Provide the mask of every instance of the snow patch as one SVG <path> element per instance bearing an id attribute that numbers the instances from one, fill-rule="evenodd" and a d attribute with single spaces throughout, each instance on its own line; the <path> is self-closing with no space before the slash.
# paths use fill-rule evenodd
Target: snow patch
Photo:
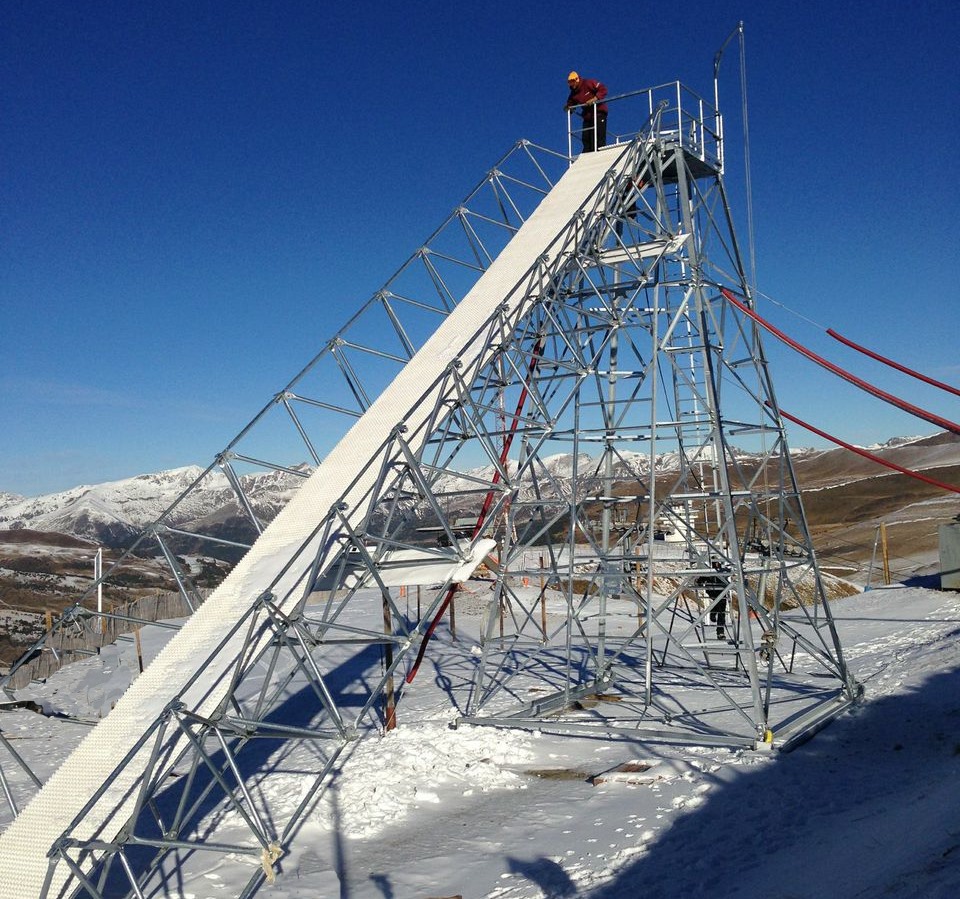
<path id="1" fill-rule="evenodd" d="M 523 777 L 512 768 L 533 758 L 530 733 L 464 725 L 454 730 L 439 721 L 405 725 L 376 739 L 366 739 L 346 758 L 331 790 L 326 794 L 317 811 L 317 819 L 327 830 L 337 828 L 350 839 L 363 839 L 379 833 L 404 818 L 416 809 L 437 805 L 447 795 L 469 796 L 500 790 L 514 790 L 523 788 Z"/>

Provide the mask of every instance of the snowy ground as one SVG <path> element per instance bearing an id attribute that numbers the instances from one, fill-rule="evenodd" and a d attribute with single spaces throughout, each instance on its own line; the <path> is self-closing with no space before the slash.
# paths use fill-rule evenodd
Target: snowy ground
<path id="1" fill-rule="evenodd" d="M 960 594 L 897 586 L 868 592 L 833 605 L 848 661 L 867 691 L 867 701 L 790 754 L 645 746 L 621 740 L 576 738 L 472 727 L 449 730 L 450 705 L 427 677 L 419 680 L 400 708 L 401 728 L 381 738 L 360 741 L 342 761 L 340 773 L 281 863 L 281 875 L 259 895 L 285 899 L 326 896 L 357 899 L 461 896 L 465 899 L 664 897 L 864 897 L 945 899 L 960 896 L 960 642 Z M 86 662 L 70 666 L 48 682 L 23 691 L 59 718 L 16 709 L 0 716 L 1 731 L 42 776 L 46 776 L 110 706 L 134 674 L 137 662 L 131 638 Z M 164 897 L 207 899 L 236 895 L 250 869 L 220 857 L 199 859 L 169 882 Z M 303 779 L 292 769 L 271 776 L 263 786 L 295 805 Z M 1 746 L 0 764 L 21 797 L 25 780 Z M 143 632 L 147 660 L 166 634 L 155 627 Z M 0 814 L 10 818 L 0 796 Z"/>

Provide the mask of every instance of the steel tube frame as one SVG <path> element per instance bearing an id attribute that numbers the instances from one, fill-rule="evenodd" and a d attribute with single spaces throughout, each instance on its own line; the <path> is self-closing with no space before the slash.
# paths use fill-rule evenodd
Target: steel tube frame
<path id="1" fill-rule="evenodd" d="M 646 740 L 738 746 L 768 744 L 773 673 L 786 683 L 787 666 L 775 651 L 757 662 L 770 634 L 787 636 L 839 679 L 833 694 L 792 715 L 784 730 L 798 740 L 797 722 L 821 725 L 823 704 L 854 700 L 805 526 L 797 537 L 763 509 L 772 496 L 800 522 L 804 520 L 779 418 L 766 411 L 773 397 L 756 329 L 726 302 L 721 290 L 733 270 L 737 289 L 746 290 L 732 233 L 716 243 L 730 255 L 717 261 L 699 250 L 719 221 L 709 203 L 724 202 L 719 169 L 703 174 L 704 154 L 661 126 L 658 106 L 646 131 L 625 148 L 601 184 L 496 309 L 463 344 L 476 353 L 447 367 L 407 410 L 397 410 L 397 425 L 285 563 L 115 770 L 141 751 L 151 753 L 124 831 L 115 843 L 73 837 L 81 813 L 51 849 L 91 895 L 101 895 L 87 864 L 66 853 L 67 847 L 94 861 L 105 879 L 115 858 L 128 876 L 135 896 L 162 868 L 166 855 L 197 846 L 187 838 L 200 809 L 213 797 L 239 814 L 256 845 L 243 851 L 265 853 L 243 892 L 248 896 L 271 871 L 286 838 L 297 830 L 341 752 L 356 737 L 377 728 L 374 711 L 386 685 L 422 644 L 452 588 L 451 576 L 432 591 L 420 620 L 407 622 L 378 566 L 393 548 L 424 550 L 424 529 L 445 535 L 451 545 L 433 550 L 461 563 L 472 548 L 459 542 L 456 503 L 483 504 L 471 545 L 487 523 L 501 540 L 480 647 L 471 688 L 466 722 L 579 731 L 585 723 L 556 713 L 599 690 L 617 689 L 638 715 L 598 716 L 593 727 Z M 242 753 L 256 737 L 283 742 L 271 765 L 305 739 L 328 753 L 303 802 L 277 826 L 248 786 Z M 737 665 L 723 667 L 687 640 L 708 613 L 688 605 L 714 554 L 729 564 L 727 596 L 736 598 L 738 634 L 725 652 Z M 800 567 L 783 564 L 767 575 L 779 579 L 770 615 L 745 526 L 760 521 L 778 538 L 769 547 L 797 546 L 817 581 L 813 598 L 824 627 L 806 610 L 788 622 L 779 604 Z M 348 720 L 325 684 L 325 672 L 347 648 L 393 644 L 394 660 L 373 680 L 359 714 Z M 566 610 L 547 633 L 517 581 L 534 536 L 549 544 L 549 578 Z M 616 539 L 610 510 L 615 458 L 624 460 L 639 440 L 649 469 L 636 471 L 635 520 Z M 309 726 L 285 731 L 266 721 L 296 683 L 308 688 L 315 701 Z M 773 445 L 754 453 L 751 471 L 735 455 L 727 430 L 752 417 L 758 430 L 776 435 Z M 362 412 L 374 390 L 360 382 L 343 333 L 330 343 L 328 354 Z M 456 293 L 433 261 L 447 258 L 440 252 L 416 254 L 442 306 Z M 533 681 L 554 691 L 536 702 L 511 709 L 515 689 Z M 170 840 L 137 829 L 161 826 L 161 802 L 177 798 Z M 201 710 L 208 668 L 227 685 L 215 708 Z M 694 685 L 711 704 L 691 713 L 671 691 Z M 655 535 L 661 519 L 684 528 L 673 556 Z M 159 851 L 144 869 L 135 872 L 124 847 L 149 844 Z M 562 478 L 548 463 L 558 447 L 572 449 L 571 478 Z M 614 596 L 629 596 L 630 627 L 614 632 Z M 679 472 L 658 473 L 656 463 L 664 445 L 677 448 Z M 510 599 L 509 633 L 495 634 L 494 610 Z M 216 667 L 218 653 L 242 638 L 242 650 L 224 671 Z M 604 446 L 600 469 L 579 455 L 594 440 Z M 168 775 L 187 758 L 191 773 L 179 786 Z M 516 463 L 501 450 L 514 435 L 520 439 Z M 518 408 L 510 429 L 497 419 L 505 407 Z M 695 467 L 711 467 L 712 485 L 706 490 Z M 222 454 L 242 503 L 245 487 Z M 469 459 L 486 466 L 459 482 Z M 613 264 L 602 255 L 613 247 L 626 255 Z M 741 370 L 756 371 L 759 389 L 746 382 Z M 776 477 L 774 488 L 761 488 L 761 475 Z M 643 589 L 635 579 L 636 567 L 644 568 Z M 216 741 L 216 757 L 204 745 L 208 737 Z M 394 627 L 385 635 L 383 608 Z M 701 191 L 698 179 L 721 187 Z M 529 391 L 529 404 L 510 403 Z M 205 849 L 223 845 L 210 835 Z M 319 619 L 306 611 L 320 602 Z"/>

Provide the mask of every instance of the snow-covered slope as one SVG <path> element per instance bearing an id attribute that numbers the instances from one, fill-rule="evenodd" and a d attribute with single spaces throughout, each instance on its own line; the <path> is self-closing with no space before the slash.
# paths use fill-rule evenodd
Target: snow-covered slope
<path id="1" fill-rule="evenodd" d="M 339 895 L 359 899 L 462 896 L 466 899 L 634 899 L 653 890 L 660 899 L 725 899 L 772 894 L 808 899 L 949 899 L 960 894 L 960 841 L 956 812 L 960 801 L 960 733 L 957 729 L 960 595 L 897 586 L 846 599 L 833 606 L 849 664 L 866 689 L 866 702 L 790 754 L 641 745 L 634 742 L 444 725 L 454 715 L 443 679 L 420 681 L 398 708 L 399 730 L 360 742 L 307 822 L 274 885 L 262 887 L 258 896 L 280 899 Z M 84 724 L 110 708 L 131 680 L 137 663 L 132 640 L 64 670 L 30 694 L 50 711 L 71 717 L 42 717 L 22 709 L 4 713 L 3 731 L 43 776 L 50 773 L 88 729 Z M 250 869 L 236 858 L 211 862 L 211 854 L 192 853 L 169 879 L 174 897 L 236 896 Z M 308 772 L 287 769 L 262 782 L 262 789 L 295 802 Z M 156 652 L 160 629 L 145 629 L 143 646 L 148 658 Z M 5 766 L 21 799 L 26 779 L 12 766 Z M 453 646 L 441 640 L 435 652 L 449 652 Z M 0 805 L 3 825 L 10 813 Z"/>

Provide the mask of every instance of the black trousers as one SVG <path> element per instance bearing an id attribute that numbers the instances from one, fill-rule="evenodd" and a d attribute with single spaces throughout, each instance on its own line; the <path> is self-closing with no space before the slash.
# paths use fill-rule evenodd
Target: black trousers
<path id="1" fill-rule="evenodd" d="M 584 118 L 584 127 L 580 135 L 583 146 L 583 152 L 589 152 L 604 147 L 606 143 L 607 121 L 607 112 L 599 111 L 595 111 L 596 130 L 594 127 L 594 119 L 588 120 Z"/>
<path id="2" fill-rule="evenodd" d="M 727 597 L 725 597 L 716 602 L 709 614 L 709 621 L 716 624 L 719 628 L 724 627 L 726 620 Z M 720 594 L 719 592 L 715 592 L 708 590 L 708 598 L 711 603 L 715 601 Z"/>

